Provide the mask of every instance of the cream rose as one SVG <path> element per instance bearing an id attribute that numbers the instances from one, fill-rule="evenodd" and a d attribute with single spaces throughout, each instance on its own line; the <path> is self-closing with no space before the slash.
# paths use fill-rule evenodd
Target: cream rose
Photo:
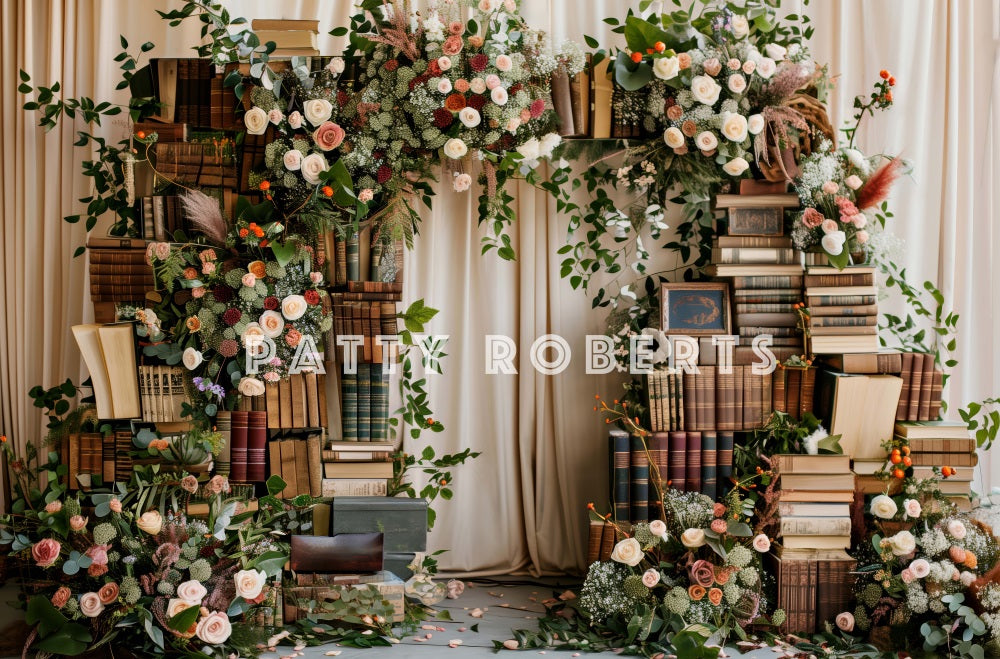
<path id="1" fill-rule="evenodd" d="M 447 94 L 452 91 L 452 83 L 448 78 L 442 77 L 438 79 L 437 86 L 437 91 L 442 94 Z"/>
<path id="2" fill-rule="evenodd" d="M 99 595 L 95 592 L 88 592 L 81 596 L 79 604 L 81 613 L 85 616 L 91 618 L 96 618 L 104 611 L 105 606 L 101 601 Z"/>
<path id="3" fill-rule="evenodd" d="M 728 174 L 732 176 L 738 176 L 744 173 L 749 168 L 749 164 L 743 157 L 737 157 L 732 159 L 723 165 L 723 170 Z"/>
<path id="4" fill-rule="evenodd" d="M 207 595 L 207 589 L 198 580 L 189 580 L 178 585 L 176 589 L 176 594 L 178 598 L 192 605 L 200 605 L 202 601 Z"/>
<path id="5" fill-rule="evenodd" d="M 459 112 L 459 119 L 466 127 L 471 128 L 478 126 L 482 120 L 479 111 L 472 107 L 467 106 Z"/>
<path id="6" fill-rule="evenodd" d="M 286 169 L 290 171 L 298 171 L 301 167 L 303 156 L 302 152 L 296 149 L 289 149 L 283 156 L 283 164 Z"/>
<path id="7" fill-rule="evenodd" d="M 844 632 L 849 633 L 853 631 L 855 626 L 855 619 L 852 613 L 848 612 L 842 612 L 836 616 L 835 622 L 837 627 Z"/>
<path id="8" fill-rule="evenodd" d="M 822 238 L 821 243 L 822 248 L 828 253 L 832 255 L 838 255 L 843 251 L 844 243 L 846 239 L 844 232 L 840 231 L 835 231 L 837 232 L 827 234 Z"/>
<path id="9" fill-rule="evenodd" d="M 666 144 L 672 148 L 678 148 L 684 145 L 685 142 L 685 138 L 681 130 L 676 127 L 672 126 L 667 128 L 663 137 Z"/>
<path id="10" fill-rule="evenodd" d="M 279 124 L 284 117 L 283 113 L 279 109 L 275 108 L 268 113 L 268 117 L 270 122 L 275 125 Z"/>
<path id="11" fill-rule="evenodd" d="M 768 57 L 763 57 L 757 64 L 756 72 L 761 78 L 768 79 L 772 77 L 776 70 L 776 64 L 774 60 Z"/>
<path id="12" fill-rule="evenodd" d="M 911 562 L 908 568 L 914 577 L 920 579 L 927 577 L 930 571 L 930 564 L 926 559 L 917 559 Z"/>
<path id="13" fill-rule="evenodd" d="M 721 91 L 721 87 L 714 79 L 709 76 L 702 75 L 694 77 L 691 82 L 691 91 L 695 100 L 706 105 L 714 105 L 718 100 Z"/>
<path id="14" fill-rule="evenodd" d="M 286 320 L 291 321 L 297 320 L 303 316 L 308 308 L 308 304 L 302 295 L 295 294 L 286 296 L 281 302 L 281 306 L 282 314 Z"/>
<path id="15" fill-rule="evenodd" d="M 919 518 L 922 512 L 922 508 L 919 501 L 912 499 L 905 499 L 903 505 L 906 516 L 913 518 Z"/>
<path id="16" fill-rule="evenodd" d="M 298 129 L 302 127 L 303 123 L 303 118 L 300 112 L 294 110 L 288 117 L 288 123 L 292 129 Z"/>
<path id="17" fill-rule="evenodd" d="M 540 146 L 539 141 L 535 138 L 531 138 L 516 148 L 517 152 L 521 154 L 524 160 L 529 161 L 537 160 L 540 156 Z"/>
<path id="18" fill-rule="evenodd" d="M 733 15 L 730 20 L 730 25 L 731 33 L 738 39 L 744 38 L 749 32 L 749 22 L 745 15 Z"/>
<path id="19" fill-rule="evenodd" d="M 279 337 L 283 330 L 285 322 L 281 314 L 273 310 L 265 310 L 259 318 L 259 326 L 265 336 L 272 338 Z"/>
<path id="20" fill-rule="evenodd" d="M 241 570 L 234 575 L 237 595 L 246 600 L 252 600 L 258 597 L 261 593 L 266 582 L 267 575 L 264 571 L 250 570 Z"/>
<path id="21" fill-rule="evenodd" d="M 967 534 L 967 528 L 960 520 L 954 519 L 947 523 L 947 533 L 956 539 L 961 540 L 965 538 Z"/>
<path id="22" fill-rule="evenodd" d="M 897 533 L 893 536 L 889 538 L 889 543 L 892 553 L 897 556 L 904 556 L 910 554 L 915 551 L 916 546 L 916 542 L 915 538 L 911 532 L 905 530 Z"/>
<path id="23" fill-rule="evenodd" d="M 244 115 L 244 123 L 248 133 L 254 135 L 260 135 L 265 132 L 269 123 L 268 114 L 261 108 L 256 106 L 248 110 Z"/>
<path id="24" fill-rule="evenodd" d="M 187 347 L 182 354 L 182 364 L 189 370 L 194 370 L 204 361 L 203 354 L 194 347 Z"/>
<path id="25" fill-rule="evenodd" d="M 767 56 L 777 61 L 783 60 L 787 54 L 787 50 L 785 47 L 775 43 L 770 43 L 765 46 L 765 52 Z"/>
<path id="26" fill-rule="evenodd" d="M 869 510 L 871 514 L 880 519 L 891 519 L 895 516 L 898 509 L 895 502 L 884 494 L 880 494 L 872 500 L 872 504 Z"/>
<path id="27" fill-rule="evenodd" d="M 653 65 L 653 72 L 656 77 L 662 80 L 669 80 L 674 78 L 678 75 L 680 68 L 679 59 L 675 56 L 670 57 L 661 57 L 654 60 Z"/>
<path id="28" fill-rule="evenodd" d="M 447 56 L 442 56 L 437 59 L 438 66 L 441 70 L 445 71 L 449 70 L 452 66 L 452 60 Z"/>
<path id="29" fill-rule="evenodd" d="M 224 643 L 230 636 L 232 632 L 232 627 L 227 614 L 219 611 L 215 611 L 210 613 L 199 621 L 197 625 L 196 632 L 197 637 L 204 642 L 211 645 L 218 645 Z"/>
<path id="30" fill-rule="evenodd" d="M 265 391 L 265 386 L 263 382 L 254 377 L 244 377 L 239 380 L 238 389 L 239 393 L 245 396 L 253 397 L 263 395 Z"/>
<path id="31" fill-rule="evenodd" d="M 491 90 L 491 98 L 496 105 L 503 106 L 508 102 L 508 93 L 506 89 L 498 86 Z"/>
<path id="32" fill-rule="evenodd" d="M 660 520 L 654 520 L 649 523 L 649 529 L 651 534 L 665 541 L 668 536 L 668 532 L 666 524 Z"/>
<path id="33" fill-rule="evenodd" d="M 704 530 L 696 528 L 689 528 L 682 533 L 681 537 L 681 541 L 684 546 L 690 549 L 698 548 L 704 545 L 706 543 Z"/>
<path id="34" fill-rule="evenodd" d="M 163 521 L 162 517 L 158 511 L 154 510 L 142 514 L 136 521 L 137 527 L 142 531 L 150 535 L 155 535 L 159 533 L 162 527 Z"/>
<path id="35" fill-rule="evenodd" d="M 763 131 L 765 124 L 764 119 L 761 114 L 752 114 L 747 119 L 747 124 L 748 132 L 753 135 L 756 135 Z"/>
<path id="36" fill-rule="evenodd" d="M 710 131 L 703 131 L 696 136 L 695 139 L 696 146 L 703 151 L 710 151 L 714 149 L 718 146 L 718 141 L 715 135 Z"/>
<path id="37" fill-rule="evenodd" d="M 735 73 L 728 77 L 727 82 L 727 86 L 730 91 L 736 94 L 740 94 L 746 90 L 747 86 L 747 82 L 743 75 Z"/>
<path id="38" fill-rule="evenodd" d="M 845 184 L 853 190 L 859 189 L 863 184 L 862 180 L 856 175 L 852 174 L 845 179 Z"/>
<path id="39" fill-rule="evenodd" d="M 303 113 L 306 120 L 314 126 L 318 126 L 332 117 L 332 106 L 330 102 L 325 99 L 312 99 L 307 101 L 303 105 Z"/>
<path id="40" fill-rule="evenodd" d="M 81 515 L 75 515 L 70 518 L 69 522 L 71 530 L 78 532 L 83 530 L 87 526 L 88 518 Z"/>
<path id="41" fill-rule="evenodd" d="M 765 534 L 761 533 L 754 537 L 752 544 L 755 550 L 761 553 L 765 553 L 769 551 L 771 546 L 770 540 Z"/>
<path id="42" fill-rule="evenodd" d="M 643 584 L 648 588 L 654 588 L 660 581 L 661 577 L 659 571 L 651 568 L 642 575 Z"/>
<path id="43" fill-rule="evenodd" d="M 320 175 L 328 169 L 328 164 L 325 157 L 318 153 L 313 153 L 304 157 L 301 163 L 301 172 L 304 179 L 309 183 L 313 185 L 320 183 Z"/>
<path id="44" fill-rule="evenodd" d="M 461 192 L 467 191 L 471 187 L 472 181 L 471 175 L 466 173 L 461 173 L 454 177 L 453 184 L 454 191 Z"/>
<path id="45" fill-rule="evenodd" d="M 444 145 L 443 149 L 446 156 L 453 159 L 459 159 L 464 157 L 468 151 L 468 147 L 465 142 L 458 138 L 451 138 Z"/>
<path id="46" fill-rule="evenodd" d="M 634 538 L 626 538 L 616 544 L 611 554 L 611 559 L 617 562 L 625 564 L 633 567 L 637 565 L 643 560 L 644 554 L 639 542 Z"/>
<path id="47" fill-rule="evenodd" d="M 746 117 L 737 113 L 727 112 L 723 114 L 723 121 L 721 131 L 724 136 L 731 141 L 739 143 L 743 142 L 747 138 L 748 132 L 748 121 Z"/>
<path id="48" fill-rule="evenodd" d="M 485 92 L 487 88 L 486 83 L 484 79 L 480 77 L 475 77 L 470 82 L 470 90 L 477 94 L 481 94 Z"/>
<path id="49" fill-rule="evenodd" d="M 242 341 L 244 348 L 255 347 L 263 349 L 262 343 L 263 339 L 266 335 L 261 325 L 257 322 L 250 322 L 247 326 L 242 335 Z"/>
<path id="50" fill-rule="evenodd" d="M 333 74 L 337 75 L 342 74 L 345 69 L 345 60 L 341 57 L 333 57 L 326 67 Z"/>
<path id="51" fill-rule="evenodd" d="M 501 54 L 496 57 L 495 64 L 496 67 L 499 71 L 504 72 L 510 71 L 513 65 L 511 58 L 507 55 Z"/>

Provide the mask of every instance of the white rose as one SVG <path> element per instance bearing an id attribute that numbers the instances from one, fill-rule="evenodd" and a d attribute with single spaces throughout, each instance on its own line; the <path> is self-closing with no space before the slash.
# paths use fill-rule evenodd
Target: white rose
<path id="1" fill-rule="evenodd" d="M 259 324 L 262 331 L 265 335 L 271 338 L 276 338 L 281 334 L 284 328 L 284 320 L 279 312 L 272 310 L 266 310 L 261 315 L 259 319 Z"/>
<path id="2" fill-rule="evenodd" d="M 712 77 L 705 75 L 693 77 L 691 84 L 691 90 L 692 94 L 697 101 L 706 105 L 714 105 L 718 100 L 721 91 L 721 87 Z"/>
<path id="3" fill-rule="evenodd" d="M 345 69 L 345 60 L 341 57 L 333 57 L 326 67 L 332 74 L 338 75 L 342 73 Z"/>
<path id="4" fill-rule="evenodd" d="M 496 105 L 503 106 L 508 102 L 508 94 L 507 90 L 502 87 L 496 87 L 491 90 L 491 98 Z"/>
<path id="5" fill-rule="evenodd" d="M 862 180 L 856 175 L 852 174 L 845 179 L 845 184 L 853 190 L 859 189 L 863 184 Z"/>
<path id="6" fill-rule="evenodd" d="M 160 513 L 156 509 L 142 514 L 136 521 L 136 526 L 142 531 L 150 535 L 156 535 L 162 530 L 163 519 Z"/>
<path id="7" fill-rule="evenodd" d="M 332 105 L 327 99 L 310 99 L 303 104 L 303 113 L 307 121 L 314 126 L 318 126 L 331 117 L 332 113 Z"/>
<path id="8" fill-rule="evenodd" d="M 919 501 L 912 499 L 905 499 L 903 505 L 906 516 L 914 518 L 918 518 L 921 514 L 922 508 Z"/>
<path id="9" fill-rule="evenodd" d="M 969 571 L 962 571 L 960 574 L 960 581 L 967 589 L 977 579 L 977 575 Z"/>
<path id="10" fill-rule="evenodd" d="M 197 623 L 196 633 L 197 637 L 204 642 L 210 645 L 219 645 L 228 640 L 232 632 L 232 627 L 227 614 L 219 611 L 215 611 L 204 617 Z"/>
<path id="11" fill-rule="evenodd" d="M 459 159 L 464 157 L 468 153 L 468 148 L 464 141 L 458 138 L 450 138 L 445 144 L 443 148 L 446 156 L 453 159 Z"/>
<path id="12" fill-rule="evenodd" d="M 509 12 L 514 12 L 517 7 L 516 0 L 504 0 L 504 5 L 505 9 Z"/>
<path id="13" fill-rule="evenodd" d="M 517 116 L 509 118 L 506 128 L 508 132 L 515 133 L 521 125 L 521 119 Z"/>
<path id="14" fill-rule="evenodd" d="M 451 91 L 453 87 L 451 82 L 448 78 L 442 77 L 438 79 L 437 88 L 438 92 L 442 94 L 447 94 Z"/>
<path id="15" fill-rule="evenodd" d="M 198 580 L 189 580 L 178 585 L 176 591 L 177 597 L 192 605 L 200 605 L 202 601 L 207 595 L 207 590 Z"/>
<path id="16" fill-rule="evenodd" d="M 668 534 L 666 524 L 660 520 L 654 520 L 649 523 L 649 529 L 652 535 L 653 535 L 666 541 Z"/>
<path id="17" fill-rule="evenodd" d="M 752 135 L 756 135 L 763 131 L 765 125 L 765 121 L 761 114 L 754 114 L 749 116 L 747 120 L 748 130 Z"/>
<path id="18" fill-rule="evenodd" d="M 265 386 L 263 382 L 253 377 L 242 377 L 238 384 L 238 390 L 241 395 L 253 397 L 263 395 L 265 391 Z"/>
<path id="19" fill-rule="evenodd" d="M 742 74 L 736 73 L 730 75 L 727 81 L 727 86 L 730 91 L 734 93 L 739 94 L 745 91 L 747 86 L 746 80 Z"/>
<path id="20" fill-rule="evenodd" d="M 657 569 L 651 568 L 642 575 L 643 584 L 648 588 L 653 588 L 659 583 L 661 578 L 660 573 Z"/>
<path id="21" fill-rule="evenodd" d="M 467 106 L 459 112 L 459 119 L 466 127 L 471 128 L 478 126 L 481 122 L 481 115 L 475 108 Z"/>
<path id="22" fill-rule="evenodd" d="M 294 294 L 285 297 L 281 302 L 281 306 L 282 314 L 286 320 L 293 321 L 297 320 L 303 316 L 308 308 L 308 304 L 302 295 Z"/>
<path id="23" fill-rule="evenodd" d="M 443 71 L 447 71 L 452 67 L 452 63 L 451 59 L 447 56 L 442 56 L 437 59 L 439 68 Z"/>
<path id="24" fill-rule="evenodd" d="M 905 530 L 900 532 L 889 538 L 889 542 L 892 553 L 897 556 L 905 556 L 915 551 L 916 546 L 916 542 L 915 538 L 911 532 Z"/>
<path id="25" fill-rule="evenodd" d="M 279 109 L 275 108 L 268 113 L 268 117 L 270 122 L 275 125 L 279 124 L 284 117 L 283 113 Z"/>
<path id="26" fill-rule="evenodd" d="M 80 599 L 79 605 L 81 613 L 85 616 L 91 618 L 97 618 L 104 610 L 105 606 L 101 601 L 99 595 L 95 592 L 87 592 Z"/>
<path id="27" fill-rule="evenodd" d="M 758 75 L 765 79 L 772 77 L 776 70 L 776 64 L 774 60 L 768 57 L 763 57 L 758 63 L 756 71 Z"/>
<path id="28" fill-rule="evenodd" d="M 495 64 L 496 67 L 499 71 L 504 72 L 510 71 L 513 65 L 512 59 L 508 55 L 502 54 L 496 57 Z"/>
<path id="29" fill-rule="evenodd" d="M 300 129 L 303 123 L 303 118 L 300 112 L 294 110 L 288 117 L 288 122 L 291 128 L 296 129 Z"/>
<path id="30" fill-rule="evenodd" d="M 787 49 L 779 44 L 772 43 L 766 45 L 764 49 L 768 57 L 769 57 L 776 61 L 783 60 L 787 54 Z"/>
<path id="31" fill-rule="evenodd" d="M 653 72 L 656 77 L 663 80 L 668 80 L 672 79 L 678 75 L 680 68 L 679 59 L 675 56 L 671 57 L 661 57 L 654 60 L 653 65 Z"/>
<path id="32" fill-rule="evenodd" d="M 263 351 L 262 341 L 266 334 L 258 322 L 250 322 L 247 326 L 242 335 L 242 342 L 245 348 L 256 347 L 258 351 Z"/>
<path id="33" fill-rule="evenodd" d="M 718 141 L 715 135 L 710 131 L 703 131 L 696 136 L 695 141 L 697 147 L 703 151 L 710 151 L 718 146 Z"/>
<path id="34" fill-rule="evenodd" d="M 466 191 L 471 187 L 472 181 L 471 175 L 467 173 L 463 173 L 455 175 L 453 182 L 453 189 L 458 192 L 462 192 Z"/>
<path id="35" fill-rule="evenodd" d="M 746 117 L 737 113 L 727 112 L 723 114 L 723 120 L 721 132 L 725 137 L 731 141 L 739 143 L 743 142 L 747 138 L 748 130 L 748 121 Z"/>
<path id="36" fill-rule="evenodd" d="M 822 248 L 828 253 L 835 256 L 840 254 L 843 250 L 845 240 L 843 231 L 837 231 L 826 235 L 822 238 L 821 243 Z"/>
<path id="37" fill-rule="evenodd" d="M 735 15 L 730 19 L 731 31 L 734 37 L 741 39 L 749 34 L 749 23 L 747 18 L 742 15 Z"/>
<path id="38" fill-rule="evenodd" d="M 889 497 L 883 494 L 875 497 L 872 501 L 870 507 L 870 513 L 874 516 L 883 519 L 892 519 L 896 514 L 898 509 L 896 503 Z"/>
<path id="39" fill-rule="evenodd" d="M 681 538 L 681 542 L 686 548 L 693 549 L 703 546 L 706 543 L 704 530 L 696 528 L 689 528 L 682 533 Z"/>
<path id="40" fill-rule="evenodd" d="M 234 579 L 236 587 L 236 594 L 246 600 L 251 600 L 257 598 L 262 591 L 266 581 L 267 576 L 265 572 L 254 570 L 241 570 L 234 575 Z"/>
<path id="41" fill-rule="evenodd" d="M 517 152 L 521 154 L 524 160 L 530 161 L 539 159 L 540 149 L 540 145 L 538 139 L 532 138 L 517 147 Z"/>
<path id="42" fill-rule="evenodd" d="M 203 361 L 203 354 L 194 347 L 188 347 L 183 352 L 182 357 L 182 361 L 185 367 L 189 370 L 195 370 Z"/>
<path id="43" fill-rule="evenodd" d="M 741 157 L 736 157 L 727 162 L 723 167 L 723 170 L 728 174 L 732 176 L 738 176 L 745 172 L 749 165 L 745 159 Z"/>
<path id="44" fill-rule="evenodd" d="M 317 153 L 312 153 L 303 158 L 300 165 L 302 175 L 305 181 L 313 185 L 320 182 L 320 174 L 328 169 L 328 164 L 325 157 L 321 154 Z"/>
<path id="45" fill-rule="evenodd" d="M 470 89 L 475 93 L 480 94 L 484 93 L 487 88 L 486 83 L 484 79 L 480 77 L 475 77 L 470 82 Z"/>
<path id="46" fill-rule="evenodd" d="M 950 535 L 956 539 L 961 540 L 965 538 L 967 534 L 967 528 L 960 520 L 954 519 L 947 523 L 947 530 Z"/>
<path id="47" fill-rule="evenodd" d="M 254 135 L 261 135 L 266 131 L 269 121 L 267 113 L 262 108 L 255 106 L 244 114 L 244 123 L 248 133 Z"/>
<path id="48" fill-rule="evenodd" d="M 283 163 L 286 169 L 290 171 L 298 171 L 301 167 L 303 156 L 302 152 L 296 149 L 291 149 L 286 151 L 283 157 Z"/>
<path id="49" fill-rule="evenodd" d="M 642 561 L 644 557 L 644 553 L 639 542 L 634 538 L 627 538 L 617 543 L 610 556 L 611 560 L 634 567 Z"/>
<path id="50" fill-rule="evenodd" d="M 541 137 L 539 141 L 539 157 L 543 157 L 546 158 L 552 155 L 553 151 L 561 142 L 561 137 L 558 133 L 552 132 Z"/>
<path id="51" fill-rule="evenodd" d="M 677 148 L 683 146 L 685 142 L 685 138 L 682 132 L 676 127 L 672 126 L 665 130 L 663 137 L 666 144 L 672 148 Z"/>

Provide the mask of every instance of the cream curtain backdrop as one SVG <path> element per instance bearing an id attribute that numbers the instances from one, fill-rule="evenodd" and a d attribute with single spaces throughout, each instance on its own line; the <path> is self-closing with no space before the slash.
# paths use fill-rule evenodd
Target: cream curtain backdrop
<path id="1" fill-rule="evenodd" d="M 584 570 L 587 501 L 604 502 L 607 493 L 605 426 L 591 410 L 594 393 L 615 397 L 619 379 L 584 375 L 584 335 L 601 332 L 604 313 L 591 310 L 589 298 L 559 279 L 556 250 L 565 240 L 565 224 L 546 195 L 522 184 L 518 189 L 518 221 L 513 233 L 518 260 L 512 263 L 481 255 L 474 197 L 443 190 L 432 211 L 426 211 L 415 251 L 408 255 L 405 301 L 421 298 L 443 311 L 428 327 L 433 334 L 450 334 L 443 376 L 428 377 L 433 408 L 448 430 L 431 438 L 439 452 L 473 447 L 484 455 L 456 472 L 454 501 L 438 503 L 439 515 L 430 548 L 450 548 L 440 562 L 449 571 L 553 573 Z M 832 100 L 835 125 L 850 117 L 852 96 L 864 92 L 880 68 L 890 68 L 899 80 L 894 111 L 868 123 L 858 142 L 865 151 L 901 152 L 917 165 L 912 178 L 901 182 L 893 195 L 894 233 L 907 242 L 899 257 L 914 281 L 935 278 L 962 318 L 957 373 L 949 385 L 952 404 L 1000 392 L 1000 362 L 992 340 L 1000 307 L 997 267 L 990 258 L 1000 247 L 993 224 L 1000 173 L 997 126 L 1000 97 L 998 43 L 1000 0 L 816 0 L 803 10 L 815 18 L 814 56 L 842 78 Z M 17 68 L 29 70 L 36 83 L 60 80 L 66 93 L 110 99 L 118 70 L 111 62 L 121 33 L 135 45 L 151 39 L 155 56 L 184 56 L 198 39 L 196 24 L 169 31 L 152 9 L 180 6 L 178 2 L 18 0 L 3 4 L 0 79 L 5 130 L 0 132 L 3 246 L 0 366 L 0 430 L 21 444 L 40 435 L 41 418 L 24 393 L 36 382 L 51 386 L 68 376 L 78 380 L 85 374 L 68 326 L 91 318 L 84 260 L 68 258 L 84 238 L 83 227 L 64 224 L 62 216 L 81 211 L 75 201 L 87 187 L 77 165 L 85 153 L 72 147 L 74 132 L 68 124 L 46 135 L 35 127 L 35 117 L 20 110 Z M 526 18 L 561 39 L 593 35 L 608 45 L 613 37 L 601 19 L 638 4 L 604 0 L 524 0 Z M 240 0 L 228 3 L 233 13 L 249 17 L 320 18 L 322 32 L 347 22 L 348 2 Z M 564 374 L 549 377 L 533 372 L 525 355 L 535 339 L 550 332 L 567 338 L 574 358 Z M 485 335 L 508 335 L 517 343 L 519 375 L 484 376 Z M 1000 459 L 983 461 L 984 481 L 1000 483 Z M 665 254 L 653 249 L 652 271 L 674 266 Z M 321 50 L 337 53 L 338 40 L 323 36 Z M 103 135 L 122 137 L 124 124 L 104 126 Z"/>

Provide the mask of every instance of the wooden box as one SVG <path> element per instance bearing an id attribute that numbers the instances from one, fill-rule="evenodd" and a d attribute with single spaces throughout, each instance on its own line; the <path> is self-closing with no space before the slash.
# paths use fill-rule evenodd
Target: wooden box
<path id="1" fill-rule="evenodd" d="M 362 589 L 374 586 L 385 599 L 393 605 L 393 622 L 402 622 L 404 618 L 404 581 L 389 571 L 383 571 L 375 574 L 358 576 L 358 583 L 341 585 L 287 586 L 283 587 L 284 612 L 284 623 L 290 623 L 308 614 L 307 606 L 310 601 L 316 601 L 315 611 L 323 612 L 323 600 L 337 600 L 345 590 Z"/>
<path id="2" fill-rule="evenodd" d="M 386 554 L 420 552 L 426 550 L 427 522 L 427 504 L 425 500 L 400 497 L 337 497 L 332 500 L 331 511 L 331 534 L 379 532 L 384 533 L 384 545 Z"/>

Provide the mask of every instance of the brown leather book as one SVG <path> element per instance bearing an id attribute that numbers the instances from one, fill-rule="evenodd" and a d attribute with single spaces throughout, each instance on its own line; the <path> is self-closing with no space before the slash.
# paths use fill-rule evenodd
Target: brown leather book
<path id="1" fill-rule="evenodd" d="M 921 397 L 924 369 L 923 363 L 925 354 L 921 353 L 914 353 L 910 373 L 910 388 L 907 417 L 907 420 L 920 420 Z"/>
<path id="2" fill-rule="evenodd" d="M 774 371 L 772 381 L 772 403 L 774 411 L 787 412 L 786 393 L 787 369 L 783 368 L 779 368 Z"/>
<path id="3" fill-rule="evenodd" d="M 701 491 L 701 478 L 702 470 L 701 466 L 702 444 L 702 432 L 686 432 L 685 468 L 685 490 L 695 492 Z"/>
<path id="4" fill-rule="evenodd" d="M 231 441 L 232 447 L 231 454 L 232 460 L 230 470 L 230 480 L 240 483 L 247 482 L 247 460 L 249 412 L 237 410 L 231 413 Z"/>
<path id="5" fill-rule="evenodd" d="M 614 547 L 616 543 L 616 535 L 617 533 L 613 524 L 608 523 L 604 523 L 602 531 L 600 550 L 600 560 L 605 561 L 609 560 Z"/>
<path id="6" fill-rule="evenodd" d="M 605 522 L 601 520 L 591 520 L 588 529 L 588 543 L 587 564 L 589 565 L 600 560 L 601 546 L 601 541 L 603 534 Z"/>
<path id="7" fill-rule="evenodd" d="M 923 421 L 931 420 L 930 412 L 935 373 L 935 359 L 933 354 L 924 354 L 922 360 L 922 374 L 918 420 Z"/>
<path id="8" fill-rule="evenodd" d="M 282 427 L 280 409 L 280 395 L 279 391 L 280 387 L 278 383 L 267 383 L 265 386 L 265 401 L 267 413 L 267 419 L 268 427 L 272 429 L 277 429 Z"/>
<path id="9" fill-rule="evenodd" d="M 267 428 L 266 411 L 249 411 L 248 416 L 247 453 L 247 480 L 251 482 L 262 482 L 266 480 L 266 464 Z"/>
<path id="10" fill-rule="evenodd" d="M 701 388 L 699 392 L 699 401 L 701 401 L 701 394 L 704 394 L 704 405 L 702 406 L 705 416 L 699 418 L 699 430 L 715 428 L 717 421 L 715 387 L 716 371 L 716 367 L 707 366 L 701 368 L 702 375 L 699 379 L 701 382 Z"/>
<path id="11" fill-rule="evenodd" d="M 289 375 L 289 379 L 291 396 L 291 408 L 292 422 L 291 427 L 296 428 L 306 427 L 307 411 L 307 405 L 305 381 L 302 373 Z"/>
<path id="12" fill-rule="evenodd" d="M 909 420 L 909 408 L 910 394 L 912 375 L 912 366 L 914 357 L 913 353 L 906 352 L 900 355 L 900 363 L 901 375 L 903 382 L 895 418 L 898 420 Z"/>
<path id="13" fill-rule="evenodd" d="M 292 535 L 289 562 L 291 570 L 297 573 L 343 574 L 360 574 L 377 572 L 383 569 L 383 551 L 384 541 L 382 533 L 345 533 L 332 536 Z"/>
<path id="14" fill-rule="evenodd" d="M 682 394 L 683 400 L 684 422 L 680 430 L 692 430 L 697 426 L 698 420 L 697 397 L 696 391 L 697 381 L 700 376 L 692 375 L 686 375 L 682 377 Z"/>
<path id="15" fill-rule="evenodd" d="M 326 386 L 326 374 L 317 374 L 318 405 L 319 415 L 319 426 L 322 428 L 328 428 L 328 414 Z"/>
<path id="16" fill-rule="evenodd" d="M 801 382 L 801 369 L 795 368 L 785 368 L 786 378 L 786 412 L 795 418 L 799 418 L 800 410 Z"/>
<path id="17" fill-rule="evenodd" d="M 933 374 L 929 416 L 929 420 L 937 420 L 940 416 L 940 412 L 942 405 L 943 372 L 939 370 L 935 370 Z"/>
<path id="18" fill-rule="evenodd" d="M 284 442 L 281 440 L 273 440 L 268 443 L 268 472 L 269 476 L 277 475 L 287 482 L 282 473 L 282 460 L 281 447 Z M 287 488 L 285 495 L 287 497 Z"/>
<path id="19" fill-rule="evenodd" d="M 571 87 L 569 78 L 566 72 L 560 66 L 552 75 L 551 82 L 552 102 L 558 121 L 557 133 L 565 137 L 575 135 L 577 131 L 575 127 L 571 96 Z"/>
<path id="20" fill-rule="evenodd" d="M 669 432 L 668 457 L 668 468 L 670 484 L 671 488 L 681 491 L 687 490 L 686 481 L 687 469 L 686 465 L 687 433 L 682 431 Z"/>
<path id="21" fill-rule="evenodd" d="M 650 500 L 658 499 L 666 491 L 669 478 L 669 432 L 654 432 L 649 439 L 651 463 L 649 480 L 650 484 Z"/>
<path id="22" fill-rule="evenodd" d="M 306 440 L 296 440 L 294 443 L 295 448 L 294 453 L 296 480 L 299 494 L 311 494 L 311 480 L 310 469 L 309 448 Z"/>
<path id="23" fill-rule="evenodd" d="M 816 368 L 810 368 L 801 369 L 799 416 L 800 419 L 807 412 L 812 413 L 814 408 L 813 403 L 815 387 Z"/>
<path id="24" fill-rule="evenodd" d="M 320 427 L 319 403 L 318 382 L 318 375 L 314 372 L 303 373 L 305 392 L 305 398 L 307 417 L 306 426 L 314 428 Z"/>
<path id="25" fill-rule="evenodd" d="M 741 402 L 737 393 L 742 389 L 741 385 L 737 385 L 736 378 L 740 367 L 732 367 L 731 373 L 723 373 L 720 368 L 715 377 L 715 395 L 717 415 L 716 428 L 723 430 L 735 430 L 737 426 L 736 414 L 741 411 Z"/>
<path id="26" fill-rule="evenodd" d="M 292 400 L 291 384 L 290 379 L 286 377 L 279 381 L 278 385 L 279 399 L 279 410 L 280 428 L 293 428 Z"/>

